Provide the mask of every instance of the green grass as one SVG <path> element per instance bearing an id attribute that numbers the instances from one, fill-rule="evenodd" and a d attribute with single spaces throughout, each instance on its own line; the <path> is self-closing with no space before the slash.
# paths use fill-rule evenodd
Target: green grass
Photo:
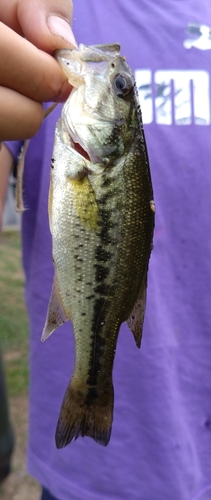
<path id="1" fill-rule="evenodd" d="M 28 324 L 26 310 L 24 302 L 24 277 L 21 265 L 21 256 L 20 235 L 18 231 L 13 231 L 9 232 L 3 232 L 0 236 L 0 346 L 3 353 L 5 372 L 9 396 L 15 396 L 27 391 L 28 383 Z"/>

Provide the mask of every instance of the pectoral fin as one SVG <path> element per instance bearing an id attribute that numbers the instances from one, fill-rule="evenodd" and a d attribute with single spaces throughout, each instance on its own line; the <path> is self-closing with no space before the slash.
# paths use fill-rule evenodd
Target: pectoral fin
<path id="1" fill-rule="evenodd" d="M 69 319 L 66 314 L 63 307 L 61 300 L 58 282 L 55 274 L 52 289 L 47 312 L 46 320 L 42 334 L 41 341 L 45 341 L 53 332 L 55 330 Z"/>
<path id="2" fill-rule="evenodd" d="M 135 341 L 138 348 L 140 348 L 142 335 L 143 324 L 146 304 L 146 291 L 147 285 L 146 280 L 145 278 L 144 283 L 144 284 L 141 288 L 141 290 L 133 308 L 133 309 L 129 317 L 126 321 L 128 325 L 134 336 Z"/>

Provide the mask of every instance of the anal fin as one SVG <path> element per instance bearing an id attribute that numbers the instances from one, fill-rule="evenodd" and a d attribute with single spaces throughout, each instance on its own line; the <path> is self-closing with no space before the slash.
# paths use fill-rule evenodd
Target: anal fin
<path id="1" fill-rule="evenodd" d="M 41 338 L 41 341 L 45 341 L 53 332 L 55 330 L 69 319 L 66 314 L 63 307 L 61 300 L 59 289 L 59 285 L 55 274 L 52 288 L 48 308 L 46 319 Z"/>
<path id="2" fill-rule="evenodd" d="M 128 326 L 133 334 L 137 347 L 140 348 L 141 343 L 142 333 L 146 303 L 146 295 L 147 281 L 145 277 L 144 283 L 141 288 L 139 295 L 133 307 L 133 309 L 130 315 L 126 321 Z"/>

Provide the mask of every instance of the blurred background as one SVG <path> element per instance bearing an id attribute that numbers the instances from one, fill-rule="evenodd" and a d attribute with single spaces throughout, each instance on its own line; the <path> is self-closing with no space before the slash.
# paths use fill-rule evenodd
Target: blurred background
<path id="1" fill-rule="evenodd" d="M 0 344 L 3 357 L 3 364 L 5 375 L 8 400 L 10 415 L 15 437 L 15 447 L 11 464 L 12 465 L 11 472 L 4 481 L 0 482 L 0 496 L 1 500 L 38 500 L 40 497 L 40 487 L 32 477 L 27 474 L 26 467 L 25 453 L 27 442 L 28 420 L 28 324 L 26 311 L 24 301 L 24 277 L 21 264 L 20 221 L 20 217 L 15 210 L 14 187 L 15 181 L 11 175 L 7 196 L 7 200 L 3 218 L 3 227 L 0 236 Z"/>

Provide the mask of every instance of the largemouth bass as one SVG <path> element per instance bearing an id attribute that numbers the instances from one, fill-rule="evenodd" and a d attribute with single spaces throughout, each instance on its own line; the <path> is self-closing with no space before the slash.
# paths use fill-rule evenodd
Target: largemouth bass
<path id="1" fill-rule="evenodd" d="M 53 258 L 55 274 L 42 340 L 46 339 L 56 328 L 69 319 L 73 324 L 76 355 L 74 372 L 65 394 L 56 430 L 56 444 L 58 448 L 64 447 L 74 438 L 88 435 L 100 444 L 107 445 L 111 434 L 114 396 L 112 378 L 112 371 L 119 329 L 122 322 L 127 321 L 138 347 L 140 347 L 145 307 L 148 264 L 151 251 L 154 223 L 154 201 L 148 159 L 139 104 L 133 75 L 124 58 L 120 56 L 120 45 L 108 45 L 90 46 L 80 45 L 78 50 L 59 50 L 55 56 L 74 88 L 63 107 L 61 118 L 57 122 L 51 172 L 51 184 L 49 196 L 49 215 L 53 244 Z"/>

